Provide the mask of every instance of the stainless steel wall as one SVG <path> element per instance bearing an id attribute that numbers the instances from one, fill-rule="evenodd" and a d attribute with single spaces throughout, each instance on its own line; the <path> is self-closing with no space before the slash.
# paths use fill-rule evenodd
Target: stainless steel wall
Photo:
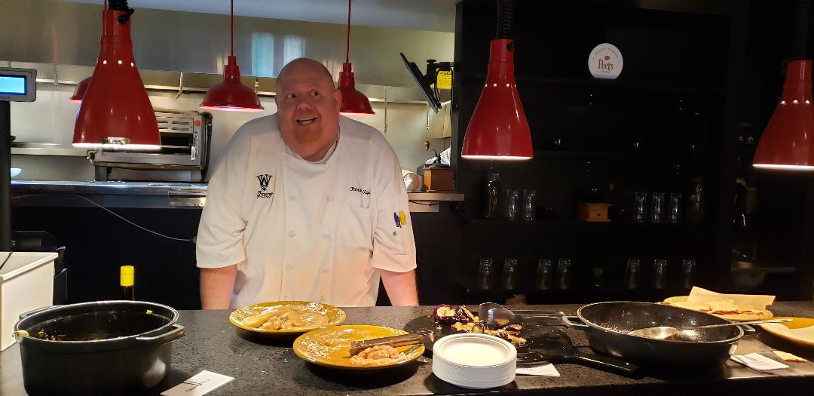
<path id="1" fill-rule="evenodd" d="M 71 3 L 52 0 L 0 0 L 0 59 L 27 62 L 93 66 L 98 54 L 101 31 L 102 0 L 96 5 Z M 223 61 L 229 53 L 229 15 L 220 15 L 145 9 L 137 9 L 133 17 L 134 54 L 139 68 L 202 73 L 221 73 Z M 264 77 L 275 77 L 286 62 L 294 58 L 304 56 L 323 62 L 337 77 L 345 58 L 345 25 L 245 17 L 235 17 L 235 52 L 243 74 Z M 357 83 L 393 86 L 410 86 L 414 84 L 402 63 L 398 52 L 403 52 L 423 69 L 425 59 L 452 60 L 454 33 L 354 26 L 351 30 L 350 54 Z"/>

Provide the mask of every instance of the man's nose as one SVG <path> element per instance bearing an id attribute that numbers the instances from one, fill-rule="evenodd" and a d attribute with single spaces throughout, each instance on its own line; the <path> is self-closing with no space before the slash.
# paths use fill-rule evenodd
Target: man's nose
<path id="1" fill-rule="evenodd" d="M 300 98 L 299 97 L 296 103 L 296 107 L 298 110 L 309 109 L 313 106 L 309 98 L 305 97 L 306 98 Z"/>

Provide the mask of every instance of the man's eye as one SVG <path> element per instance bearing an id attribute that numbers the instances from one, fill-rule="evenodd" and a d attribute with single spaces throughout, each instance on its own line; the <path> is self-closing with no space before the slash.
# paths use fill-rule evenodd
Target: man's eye
<path id="1" fill-rule="evenodd" d="M 315 91 L 312 91 L 311 94 L 312 98 L 313 97 L 319 96 L 319 92 Z"/>
<path id="2" fill-rule="evenodd" d="M 292 99 L 296 98 L 296 94 L 292 93 L 290 93 L 286 95 L 287 100 L 288 99 Z"/>

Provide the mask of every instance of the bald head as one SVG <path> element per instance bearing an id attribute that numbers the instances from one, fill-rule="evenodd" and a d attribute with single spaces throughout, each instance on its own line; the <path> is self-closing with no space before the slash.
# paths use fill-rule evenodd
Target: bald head
<path id="1" fill-rule="evenodd" d="M 277 78 L 275 101 L 277 105 L 277 123 L 283 139 L 289 147 L 301 157 L 309 161 L 317 161 L 323 158 L 333 144 L 337 141 L 339 132 L 339 110 L 341 103 L 341 92 L 335 88 L 330 72 L 320 63 L 310 59 L 298 58 L 284 66 Z"/>
<path id="2" fill-rule="evenodd" d="M 287 77 L 291 74 L 297 72 L 313 73 L 312 75 L 324 77 L 326 82 L 333 86 L 333 79 L 331 73 L 323 64 L 308 58 L 298 58 L 284 65 L 278 76 L 276 83 L 278 86 L 284 84 Z"/>

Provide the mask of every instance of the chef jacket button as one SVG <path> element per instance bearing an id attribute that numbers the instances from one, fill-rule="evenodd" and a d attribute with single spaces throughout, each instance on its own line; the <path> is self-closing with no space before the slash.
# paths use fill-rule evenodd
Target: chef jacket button
<path id="1" fill-rule="evenodd" d="M 291 201 L 295 200 L 295 196 L 293 195 L 289 195 L 289 200 L 293 200 Z"/>
<path id="2" fill-rule="evenodd" d="M 286 265 L 286 270 L 291 271 L 293 270 L 293 265 L 288 265 L 287 267 Z"/>
<path id="3" fill-rule="evenodd" d="M 289 231 L 288 234 L 289 237 L 294 237 L 296 235 L 294 231 Z"/>
<path id="4" fill-rule="evenodd" d="M 332 196 L 328 196 L 327 199 L 329 202 L 333 202 L 335 200 L 334 196 L 330 195 Z"/>
<path id="5" fill-rule="evenodd" d="M 330 239 L 331 237 L 331 233 L 329 232 L 327 232 L 323 234 L 325 238 Z"/>

